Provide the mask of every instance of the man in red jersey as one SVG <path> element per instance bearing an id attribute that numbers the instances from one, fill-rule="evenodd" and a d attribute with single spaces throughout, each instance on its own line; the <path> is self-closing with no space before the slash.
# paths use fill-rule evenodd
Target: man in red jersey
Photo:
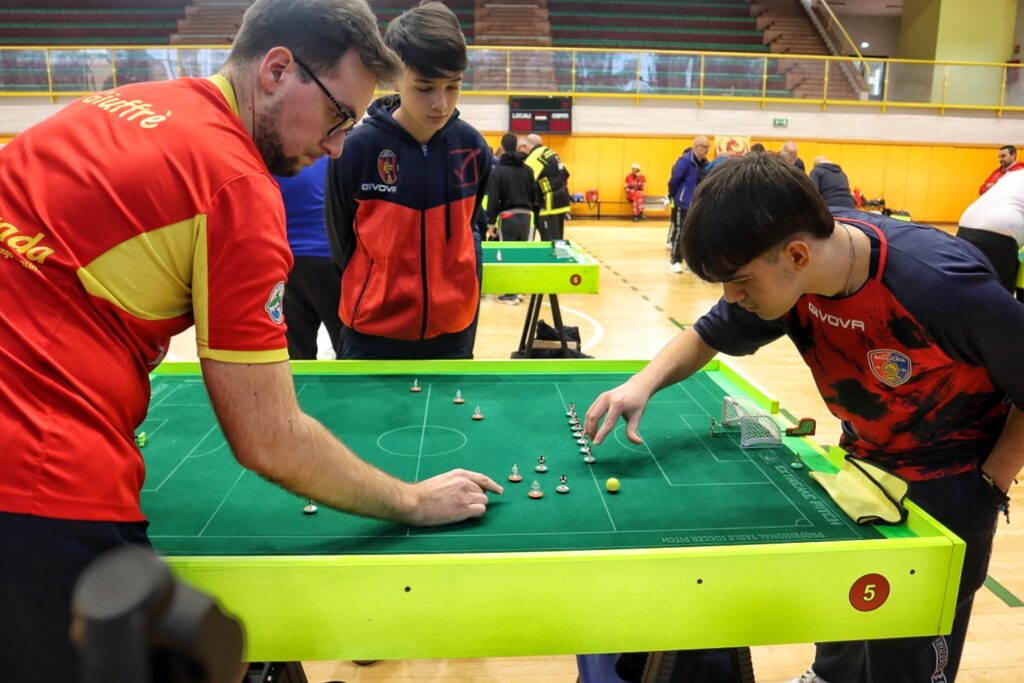
<path id="1" fill-rule="evenodd" d="M 351 513 L 419 525 L 444 524 L 484 514 L 488 492 L 502 489 L 482 474 L 457 470 L 415 484 L 404 483 L 362 461 L 298 406 L 289 367 L 281 298 L 291 261 L 280 192 L 269 174 L 290 175 L 324 155 L 340 156 L 345 135 L 366 110 L 376 84 L 394 79 L 402 67 L 383 42 L 365 0 L 257 0 L 247 13 L 223 70 L 212 78 L 136 84 L 82 98 L 16 138 L 0 152 L 0 260 L 5 293 L 0 308 L 0 536 L 0 652 L 5 681 L 74 681 L 78 662 L 67 637 L 71 588 L 80 571 L 102 552 L 124 544 L 148 544 L 139 498 L 145 467 L 132 438 L 150 402 L 148 374 L 163 359 L 170 337 L 195 324 L 199 359 L 211 401 L 236 458 L 244 466 L 298 494 Z"/>
<path id="2" fill-rule="evenodd" d="M 989 190 L 1001 177 L 1007 173 L 1024 169 L 1024 163 L 1017 162 L 1017 151 L 1015 145 L 1005 145 L 999 148 L 998 154 L 999 166 L 992 172 L 979 189 L 979 195 L 983 194 Z"/>

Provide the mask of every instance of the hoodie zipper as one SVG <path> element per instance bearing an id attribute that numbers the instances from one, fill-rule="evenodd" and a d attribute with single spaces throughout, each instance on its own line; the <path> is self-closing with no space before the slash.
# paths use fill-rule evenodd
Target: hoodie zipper
<path id="1" fill-rule="evenodd" d="M 426 208 L 427 204 L 425 195 L 421 209 L 420 233 L 421 245 L 420 263 L 421 273 L 421 282 L 423 298 L 423 307 L 420 340 L 425 339 L 428 322 L 429 290 L 427 272 L 427 251 Z M 426 144 L 422 144 L 421 148 L 424 159 L 428 158 L 428 149 Z M 446 177 L 443 182 L 448 182 Z"/>

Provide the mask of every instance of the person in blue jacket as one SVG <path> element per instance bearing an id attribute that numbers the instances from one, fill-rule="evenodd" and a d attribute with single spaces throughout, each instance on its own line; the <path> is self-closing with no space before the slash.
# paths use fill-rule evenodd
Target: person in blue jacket
<path id="1" fill-rule="evenodd" d="M 274 176 L 281 190 L 285 208 L 288 241 L 294 258 L 294 263 L 285 285 L 283 307 L 286 323 L 289 358 L 295 360 L 315 360 L 317 356 L 317 337 L 321 323 L 325 327 L 335 354 L 339 356 L 341 323 L 338 313 L 340 294 L 340 277 L 332 259 L 325 229 L 323 190 L 329 159 L 326 155 L 292 177 Z"/>
<path id="2" fill-rule="evenodd" d="M 492 151 L 477 129 L 460 120 L 456 106 L 468 61 L 465 40 L 456 16 L 440 2 L 431 2 L 406 11 L 387 25 L 384 42 L 398 54 L 406 68 L 396 85 L 397 95 L 384 96 L 370 105 L 368 119 L 354 129 L 346 141 L 343 162 L 331 161 L 325 192 L 328 233 L 334 257 L 341 270 L 342 358 L 372 359 L 472 358 L 482 274 L 481 236 L 486 232 L 486 216 L 481 208 L 492 167 Z"/>
<path id="3" fill-rule="evenodd" d="M 697 184 L 703 177 L 710 145 L 708 138 L 702 135 L 694 138 L 693 146 L 679 157 L 673 166 L 668 184 L 668 193 L 673 205 L 668 242 L 666 246 L 671 250 L 670 269 L 674 274 L 683 272 L 680 239 L 683 223 Z"/>

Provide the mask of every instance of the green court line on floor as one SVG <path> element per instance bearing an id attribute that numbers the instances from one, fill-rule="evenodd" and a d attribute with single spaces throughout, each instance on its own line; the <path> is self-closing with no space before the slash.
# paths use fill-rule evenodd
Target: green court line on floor
<path id="1" fill-rule="evenodd" d="M 670 316 L 669 315 L 669 320 L 677 327 L 682 330 L 686 329 L 686 326 L 682 323 L 681 323 L 674 318 Z"/>
<path id="2" fill-rule="evenodd" d="M 650 299 L 647 295 L 641 294 L 641 296 L 644 300 L 649 301 L 650 301 Z"/>
<path id="3" fill-rule="evenodd" d="M 631 289 L 633 289 L 635 291 L 639 291 L 639 290 L 636 286 L 632 285 L 631 284 Z"/>
<path id="4" fill-rule="evenodd" d="M 789 421 L 795 425 L 799 423 L 799 420 L 791 412 L 784 408 L 780 408 L 779 412 L 786 417 Z"/>
<path id="5" fill-rule="evenodd" d="M 654 307 L 657 311 L 662 312 L 664 312 L 662 308 L 662 307 L 655 305 Z"/>
<path id="6" fill-rule="evenodd" d="M 990 591 L 1004 602 L 1008 607 L 1023 607 L 1024 603 L 1011 592 L 989 575 L 986 578 L 984 584 Z"/>

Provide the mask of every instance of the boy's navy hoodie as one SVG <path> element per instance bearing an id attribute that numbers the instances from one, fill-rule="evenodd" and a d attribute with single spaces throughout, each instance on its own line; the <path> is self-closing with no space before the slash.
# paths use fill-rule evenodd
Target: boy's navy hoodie
<path id="1" fill-rule="evenodd" d="M 486 218 L 480 209 L 491 168 L 492 152 L 478 131 L 458 118 L 458 110 L 426 144 L 420 144 L 394 120 L 392 113 L 399 107 L 399 96 L 393 95 L 376 100 L 369 108 L 369 118 L 347 135 L 341 159 L 330 162 L 325 190 L 325 209 L 328 235 L 336 262 L 342 268 L 340 316 L 344 324 L 343 341 L 365 354 L 394 358 L 471 357 L 480 292 L 480 236 L 486 229 Z"/>

